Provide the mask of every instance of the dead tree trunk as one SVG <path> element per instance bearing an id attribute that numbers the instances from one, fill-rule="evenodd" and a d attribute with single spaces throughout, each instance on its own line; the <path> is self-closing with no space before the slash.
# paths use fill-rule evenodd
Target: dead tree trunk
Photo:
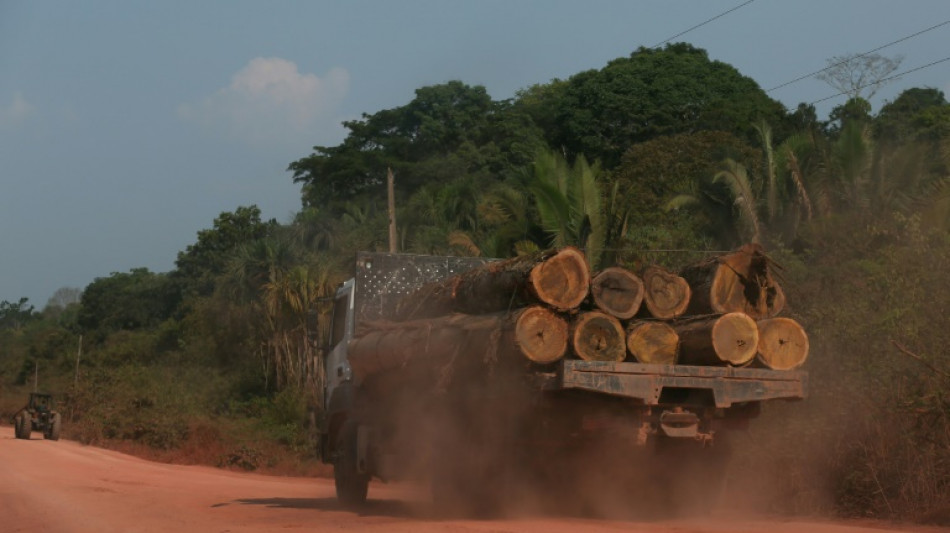
<path id="1" fill-rule="evenodd" d="M 686 280 L 675 274 L 657 266 L 649 266 L 644 271 L 642 276 L 644 287 L 644 305 L 646 312 L 640 314 L 662 319 L 671 319 L 685 314 L 691 298 L 691 289 Z"/>
<path id="2" fill-rule="evenodd" d="M 756 320 L 770 318 L 781 312 L 785 304 L 785 295 L 777 280 L 773 277 L 772 270 L 775 265 L 765 254 L 761 246 L 757 244 L 747 244 L 734 252 L 710 259 L 685 268 L 681 273 L 694 292 L 688 310 L 689 314 L 698 314 L 744 312 Z"/>
<path id="3" fill-rule="evenodd" d="M 563 311 L 575 308 L 588 296 L 590 282 L 588 265 L 585 257 L 581 251 L 571 246 L 558 250 L 550 250 L 531 255 L 493 262 L 438 282 L 425 285 L 401 300 L 396 307 L 396 319 L 401 320 L 443 316 L 452 313 L 463 313 L 475 315 L 504 311 L 534 303 L 543 303 L 554 309 Z"/>
<path id="4" fill-rule="evenodd" d="M 626 356 L 626 337 L 622 325 L 616 318 L 598 311 L 590 311 L 579 314 L 572 322 L 571 343 L 574 353 L 578 358 L 588 361 L 608 361 L 619 362 L 624 360 Z"/>
<path id="5" fill-rule="evenodd" d="M 623 268 L 617 267 L 611 267 L 600 272 L 592 279 L 590 292 L 595 305 L 604 312 L 622 320 L 632 318 L 640 308 L 644 293 L 644 286 L 642 281 L 633 273 Z"/>
<path id="6" fill-rule="evenodd" d="M 790 370 L 800 367 L 807 359 L 809 348 L 809 343 L 807 335 L 803 328 L 794 319 L 780 317 L 761 320 L 757 322 L 759 334 L 757 360 L 768 368 L 779 370 Z"/>
<path id="7" fill-rule="evenodd" d="M 488 366 L 504 358 L 528 361 L 543 364 L 555 362 L 565 355 L 568 342 L 568 326 L 566 321 L 544 307 L 532 306 L 510 314 L 482 315 L 478 316 L 455 314 L 433 319 L 404 322 L 377 322 L 367 325 L 364 334 L 349 343 L 348 360 L 355 376 L 359 380 L 380 372 L 417 364 L 430 365 L 450 363 L 455 357 L 470 361 L 481 360 Z"/>
<path id="8" fill-rule="evenodd" d="M 675 364 L 677 360 L 679 344 L 679 338 L 675 330 L 668 324 L 656 321 L 635 321 L 627 328 L 627 348 L 630 354 L 634 356 L 638 362 L 648 364 Z"/>
<path id="9" fill-rule="evenodd" d="M 752 361 L 756 354 L 758 342 L 758 331 L 755 321 L 743 313 L 736 312 L 723 315 L 705 316 L 684 320 L 673 325 L 680 340 L 680 348 L 679 363 L 684 364 L 709 365 L 720 365 L 727 364 L 735 366 L 742 366 Z"/>

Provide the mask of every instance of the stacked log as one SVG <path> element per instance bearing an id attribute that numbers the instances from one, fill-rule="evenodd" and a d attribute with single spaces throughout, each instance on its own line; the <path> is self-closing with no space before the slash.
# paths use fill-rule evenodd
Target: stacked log
<path id="1" fill-rule="evenodd" d="M 659 319 L 671 319 L 681 316 L 687 311 L 691 298 L 691 287 L 684 278 L 660 267 L 654 265 L 646 268 L 642 275 L 645 290 L 644 301 L 647 315 Z"/>
<path id="2" fill-rule="evenodd" d="M 495 364 L 512 363 L 526 370 L 549 367 L 566 356 L 589 361 L 634 361 L 642 364 L 743 366 L 753 364 L 777 370 L 797 369 L 807 359 L 808 339 L 803 329 L 792 319 L 775 317 L 785 305 L 784 292 L 773 275 L 773 264 L 758 244 L 750 244 L 730 253 L 686 267 L 678 274 L 652 265 L 639 275 L 620 267 L 609 267 L 591 276 L 585 256 L 578 248 L 568 247 L 490 263 L 438 282 L 424 285 L 400 301 L 391 320 L 363 324 L 349 348 L 349 360 L 357 380 L 387 371 L 413 367 L 447 369 L 466 362 L 465 373 L 480 365 L 490 373 Z"/>
<path id="3" fill-rule="evenodd" d="M 590 284 L 589 268 L 584 254 L 573 246 L 489 263 L 477 268 L 438 282 L 424 285 L 400 301 L 395 309 L 398 320 L 408 320 L 441 316 L 451 313 L 480 314 L 510 310 L 532 303 L 544 304 L 558 311 L 568 311 L 577 307 L 588 295 Z"/>
<path id="4" fill-rule="evenodd" d="M 784 292 L 772 273 L 773 264 L 759 244 L 752 243 L 745 245 L 735 252 L 712 258 L 686 268 L 680 274 L 688 283 L 693 291 L 687 312 L 694 315 L 700 314 L 742 312 L 757 320 L 774 317 L 781 312 L 785 304 Z"/>
<path id="5" fill-rule="evenodd" d="M 630 324 L 627 330 L 627 336 L 626 340 L 629 353 L 640 363 L 649 364 L 676 364 L 679 350 L 679 336 L 670 324 L 659 321 L 635 321 Z"/>
<path id="6" fill-rule="evenodd" d="M 633 272 L 619 267 L 610 267 L 596 274 L 591 281 L 591 297 L 595 306 L 602 311 L 621 320 L 631 319 L 639 310 L 644 297 L 644 283 Z"/>

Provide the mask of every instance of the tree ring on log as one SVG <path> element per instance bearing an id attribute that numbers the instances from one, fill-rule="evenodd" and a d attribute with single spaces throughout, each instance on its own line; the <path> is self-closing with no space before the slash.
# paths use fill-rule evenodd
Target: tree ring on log
<path id="1" fill-rule="evenodd" d="M 769 368 L 777 370 L 790 370 L 800 367 L 807 359 L 809 348 L 809 342 L 806 332 L 794 319 L 782 317 L 758 320 L 759 339 L 758 344 L 758 360 Z"/>
<path id="2" fill-rule="evenodd" d="M 630 319 L 638 312 L 644 296 L 644 286 L 640 278 L 633 273 L 621 267 L 610 267 L 597 274 L 592 280 L 590 292 L 596 306 L 603 311 L 622 320 Z"/>
<path id="3" fill-rule="evenodd" d="M 529 275 L 530 285 L 539 300 L 560 311 L 565 311 L 578 307 L 588 295 L 590 283 L 590 272 L 585 256 L 581 251 L 573 247 L 567 247 L 560 250 L 553 256 L 538 264 L 531 270 Z"/>
<path id="4" fill-rule="evenodd" d="M 677 360 L 679 344 L 679 337 L 675 330 L 669 325 L 661 322 L 649 321 L 633 323 L 628 330 L 627 341 L 627 347 L 630 354 L 634 356 L 638 362 L 648 364 L 675 364 Z"/>
<path id="5" fill-rule="evenodd" d="M 541 364 L 548 364 L 560 360 L 566 353 L 568 342 L 568 329 L 567 322 L 553 312 L 543 307 L 536 306 L 523 309 L 519 314 L 515 324 L 515 341 L 521 351 L 529 360 Z"/>
<path id="6" fill-rule="evenodd" d="M 625 333 L 621 324 L 616 318 L 598 311 L 591 311 L 580 314 L 574 321 L 572 336 L 572 346 L 576 355 L 583 360 L 592 361 L 608 361 L 619 362 L 625 359 L 627 350 Z"/>
<path id="7" fill-rule="evenodd" d="M 735 366 L 741 366 L 751 361 L 757 355 L 759 338 L 757 324 L 751 317 L 741 312 L 732 312 L 724 315 L 717 320 L 712 328 L 712 341 L 715 351 L 721 360 Z"/>

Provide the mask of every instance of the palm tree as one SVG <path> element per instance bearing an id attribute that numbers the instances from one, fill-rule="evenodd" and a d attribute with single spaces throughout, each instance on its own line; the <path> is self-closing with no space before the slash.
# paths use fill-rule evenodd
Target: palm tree
<path id="1" fill-rule="evenodd" d="M 574 245 L 584 249 L 593 268 L 599 266 L 604 246 L 605 232 L 604 200 L 599 181 L 601 170 L 599 163 L 589 164 L 584 156 L 578 156 L 573 166 L 569 165 L 562 155 L 552 151 L 542 151 L 537 155 L 533 168 L 533 175 L 527 187 L 534 196 L 542 227 L 550 236 L 549 245 L 556 246 Z"/>
<path id="2" fill-rule="evenodd" d="M 759 219 L 757 212 L 757 201 L 754 189 L 744 166 L 731 159 L 726 159 L 723 163 L 723 169 L 716 173 L 712 179 L 712 183 L 724 183 L 731 194 L 734 207 L 737 211 L 740 224 L 744 225 L 746 229 L 745 233 L 751 242 L 759 242 L 761 234 Z"/>

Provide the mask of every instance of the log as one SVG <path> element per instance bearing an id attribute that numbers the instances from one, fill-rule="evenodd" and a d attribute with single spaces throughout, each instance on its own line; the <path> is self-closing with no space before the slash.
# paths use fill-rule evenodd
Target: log
<path id="1" fill-rule="evenodd" d="M 399 369 L 416 364 L 433 367 L 460 358 L 470 361 L 480 361 L 489 367 L 499 360 L 526 360 L 534 363 L 547 364 L 557 361 L 565 355 L 568 344 L 568 326 L 566 321 L 548 309 L 540 306 L 533 306 L 517 310 L 514 314 L 474 315 L 453 314 L 433 319 L 403 322 L 383 321 L 374 322 L 363 328 L 364 333 L 351 341 L 348 347 L 348 359 L 354 376 L 359 380 L 384 371 Z"/>
<path id="2" fill-rule="evenodd" d="M 404 298 L 397 304 L 395 320 L 406 320 L 443 316 L 452 313 L 461 313 L 475 315 L 494 313 L 537 303 L 542 303 L 556 310 L 565 311 L 577 308 L 589 293 L 589 269 L 584 254 L 575 247 L 566 247 L 558 250 L 549 250 L 530 255 L 492 262 L 441 281 L 424 285 Z"/>
<path id="3" fill-rule="evenodd" d="M 618 267 L 610 267 L 600 272 L 592 278 L 590 292 L 595 306 L 602 311 L 621 320 L 632 318 L 639 310 L 643 299 L 644 289 L 643 283 L 638 276 L 628 270 Z"/>
<path id="4" fill-rule="evenodd" d="M 691 290 L 689 284 L 681 277 L 658 266 L 649 266 L 644 271 L 642 275 L 644 287 L 644 301 L 645 313 L 640 314 L 662 319 L 672 319 L 683 315 L 686 311 L 691 298 Z"/>
<path id="5" fill-rule="evenodd" d="M 691 314 L 744 312 L 756 320 L 774 317 L 781 312 L 785 304 L 784 292 L 772 273 L 774 264 L 765 254 L 760 244 L 751 243 L 743 246 L 735 252 L 712 258 L 685 268 L 680 274 L 686 279 L 693 291 L 693 295 L 688 311 Z"/>
<path id="6" fill-rule="evenodd" d="M 571 344 L 574 353 L 578 358 L 588 361 L 608 361 L 619 362 L 624 360 L 626 356 L 626 337 L 622 326 L 619 320 L 605 313 L 597 311 L 590 311 L 578 314 L 573 321 L 571 335 Z"/>
<path id="7" fill-rule="evenodd" d="M 800 367 L 807 359 L 809 348 L 809 341 L 806 333 L 799 323 L 790 318 L 778 317 L 756 321 L 759 334 L 757 360 L 766 367 L 777 370 L 790 370 Z"/>
<path id="8" fill-rule="evenodd" d="M 629 325 L 627 331 L 627 350 L 638 362 L 648 364 L 676 364 L 679 346 L 679 337 L 673 327 L 665 323 L 656 321 L 636 321 Z"/>
<path id="9" fill-rule="evenodd" d="M 673 328 L 679 336 L 680 343 L 679 364 L 724 365 L 742 366 L 752 361 L 756 355 L 759 337 L 756 322 L 745 313 L 735 312 L 722 315 L 704 316 L 684 320 L 673 324 Z"/>

